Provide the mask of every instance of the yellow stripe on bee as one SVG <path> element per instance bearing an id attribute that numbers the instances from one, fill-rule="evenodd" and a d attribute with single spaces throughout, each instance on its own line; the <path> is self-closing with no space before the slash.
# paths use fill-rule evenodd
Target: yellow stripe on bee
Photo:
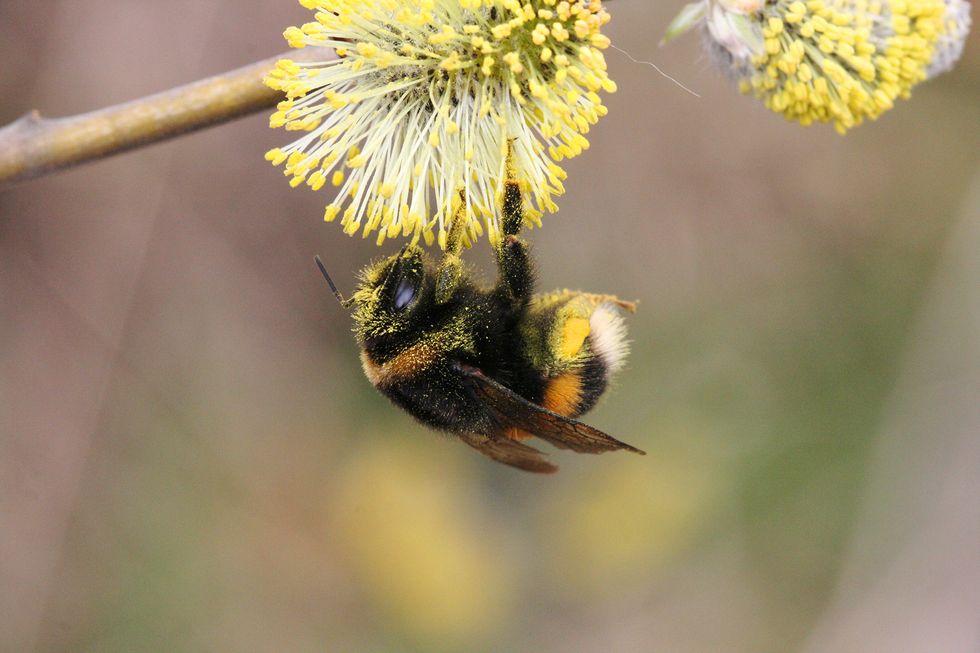
<path id="1" fill-rule="evenodd" d="M 585 339 L 590 334 L 590 323 L 586 318 L 568 318 L 563 325 L 560 350 L 560 355 L 565 358 L 570 359 L 575 358 L 581 349 Z"/>

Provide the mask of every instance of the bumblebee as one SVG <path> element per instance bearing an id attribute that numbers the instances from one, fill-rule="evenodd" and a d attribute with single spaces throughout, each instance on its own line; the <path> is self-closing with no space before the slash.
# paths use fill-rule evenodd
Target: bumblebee
<path id="1" fill-rule="evenodd" d="M 575 419 L 593 407 L 623 363 L 628 350 L 623 313 L 635 311 L 635 305 L 612 296 L 564 290 L 533 296 L 534 274 L 527 244 L 518 237 L 525 220 L 521 192 L 508 157 L 502 204 L 502 236 L 494 247 L 499 274 L 496 284 L 488 289 L 474 282 L 472 272 L 461 262 L 462 239 L 460 218 L 451 223 L 444 255 L 436 265 L 422 248 L 412 245 L 362 271 L 357 289 L 348 301 L 340 295 L 319 258 L 315 260 L 335 295 L 346 307 L 353 308 L 354 327 L 365 375 L 380 392 L 425 425 L 453 434 L 492 460 L 530 472 L 551 473 L 558 469 L 538 450 L 522 442 L 533 435 L 557 447 L 587 454 L 622 449 L 640 454 L 645 453 Z M 455 216 L 465 209 L 465 198 L 461 192 Z"/>

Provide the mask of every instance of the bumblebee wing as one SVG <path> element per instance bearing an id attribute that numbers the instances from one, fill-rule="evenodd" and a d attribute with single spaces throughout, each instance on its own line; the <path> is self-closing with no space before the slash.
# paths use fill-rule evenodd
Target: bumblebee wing
<path id="1" fill-rule="evenodd" d="M 644 455 L 643 451 L 620 441 L 584 423 L 555 413 L 529 401 L 482 373 L 479 369 L 459 363 L 460 370 L 471 380 L 474 391 L 491 412 L 502 430 L 513 428 L 521 429 L 547 441 L 557 447 L 583 453 L 598 453 L 621 449 Z"/>
<path id="2" fill-rule="evenodd" d="M 529 472 L 549 474 L 557 471 L 557 467 L 546 460 L 545 456 L 538 450 L 513 440 L 502 437 L 497 438 L 473 433 L 462 433 L 458 436 L 467 444 L 493 460 Z"/>

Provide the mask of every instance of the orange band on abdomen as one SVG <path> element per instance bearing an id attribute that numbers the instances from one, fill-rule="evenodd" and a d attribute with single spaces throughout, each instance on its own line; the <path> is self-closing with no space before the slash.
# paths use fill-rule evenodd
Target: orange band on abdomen
<path id="1" fill-rule="evenodd" d="M 582 376 L 579 370 L 574 369 L 548 381 L 544 394 L 542 405 L 549 410 L 564 416 L 573 416 L 577 414 L 581 403 Z"/>

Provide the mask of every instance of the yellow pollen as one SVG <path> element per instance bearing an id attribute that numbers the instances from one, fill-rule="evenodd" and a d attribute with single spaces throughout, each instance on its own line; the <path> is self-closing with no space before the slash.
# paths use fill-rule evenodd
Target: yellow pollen
<path id="1" fill-rule="evenodd" d="M 563 357 L 569 359 L 573 358 L 577 355 L 590 331 L 590 325 L 588 319 L 573 317 L 566 320 L 563 325 L 562 331 L 560 352 Z"/>

